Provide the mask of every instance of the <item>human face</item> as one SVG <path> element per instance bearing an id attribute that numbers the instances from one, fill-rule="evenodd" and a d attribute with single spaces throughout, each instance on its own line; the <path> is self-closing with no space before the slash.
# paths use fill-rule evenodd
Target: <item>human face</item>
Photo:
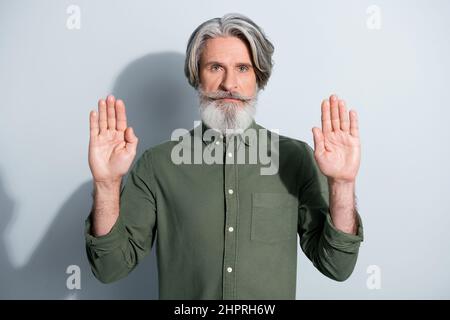
<path id="1" fill-rule="evenodd" d="M 202 90 L 206 93 L 226 92 L 230 96 L 219 95 L 218 101 L 225 102 L 233 102 L 243 106 L 245 99 L 239 99 L 239 97 L 245 98 L 255 97 L 257 85 L 256 80 L 256 75 L 252 63 L 251 54 L 247 44 L 237 37 L 218 37 L 207 40 L 200 59 L 200 85 Z"/>
<path id="2" fill-rule="evenodd" d="M 246 44 L 238 38 L 234 37 L 222 37 L 207 40 L 200 61 L 200 85 L 198 90 L 200 98 L 200 112 L 202 120 L 210 127 L 220 131 L 226 135 L 242 131 L 249 127 L 253 121 L 256 110 L 255 106 L 257 100 L 256 87 L 256 76 L 251 61 L 250 52 Z"/>

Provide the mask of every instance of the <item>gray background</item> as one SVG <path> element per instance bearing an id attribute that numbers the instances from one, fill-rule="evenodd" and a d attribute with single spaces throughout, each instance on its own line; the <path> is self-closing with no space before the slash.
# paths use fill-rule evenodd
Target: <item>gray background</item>
<path id="1" fill-rule="evenodd" d="M 110 285 L 102 285 L 91 274 L 84 252 L 83 223 L 91 205 L 91 178 L 87 160 L 89 110 L 96 108 L 97 99 L 111 93 L 125 100 L 129 121 L 140 138 L 139 155 L 147 148 L 168 139 L 174 128 L 191 128 L 199 118 L 195 93 L 183 76 L 183 59 L 188 36 L 202 21 L 231 12 L 245 13 L 262 27 L 275 45 L 275 68 L 267 88 L 260 96 L 256 120 L 268 128 L 279 129 L 280 133 L 312 143 L 311 127 L 320 125 L 320 101 L 335 91 L 359 112 L 362 144 L 362 163 L 357 182 L 358 206 L 364 222 L 365 236 L 356 268 L 350 279 L 341 284 L 322 276 L 300 252 L 298 260 L 297 298 L 381 299 L 450 298 L 449 192 L 450 188 L 449 117 L 448 103 L 450 64 L 450 1 L 198 1 L 9 1 L 1 0 L 0 8 L 0 298 L 56 298 L 60 299 L 117 298 L 158 298 L 155 251 L 126 279 Z M 67 290 L 65 268 L 73 264 L 81 267 L 81 290 Z M 67 7 L 73 3 L 81 8 L 81 30 L 66 29 Z M 372 30 L 365 25 L 370 15 L 366 11 L 371 4 L 381 8 L 381 30 Z M 367 287 L 368 269 L 373 264 L 381 269 L 381 288 L 373 291 Z"/>

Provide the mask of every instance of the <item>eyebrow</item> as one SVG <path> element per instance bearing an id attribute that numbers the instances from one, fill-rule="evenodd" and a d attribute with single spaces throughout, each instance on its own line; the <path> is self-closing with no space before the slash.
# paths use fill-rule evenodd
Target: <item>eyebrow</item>
<path id="1" fill-rule="evenodd" d="M 208 62 L 203 66 L 207 66 L 206 67 L 214 64 L 221 65 L 222 67 L 223 63 L 216 61 L 210 61 Z M 234 65 L 237 66 L 244 65 L 249 67 L 253 67 L 254 66 L 250 63 L 246 62 L 239 62 Z"/>

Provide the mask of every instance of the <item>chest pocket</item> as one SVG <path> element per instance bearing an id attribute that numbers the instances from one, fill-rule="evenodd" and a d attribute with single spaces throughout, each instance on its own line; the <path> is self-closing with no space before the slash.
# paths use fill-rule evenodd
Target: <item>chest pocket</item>
<path id="1" fill-rule="evenodd" d="M 252 200 L 251 234 L 251 240 L 259 241 L 269 243 L 288 240 L 296 237 L 297 227 L 298 201 L 294 196 L 288 193 L 252 193 Z"/>

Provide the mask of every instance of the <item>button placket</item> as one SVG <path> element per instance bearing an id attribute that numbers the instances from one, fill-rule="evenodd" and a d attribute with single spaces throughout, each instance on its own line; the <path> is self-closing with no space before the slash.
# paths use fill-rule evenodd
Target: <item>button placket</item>
<path id="1" fill-rule="evenodd" d="M 235 154 L 235 145 L 234 141 L 227 141 L 229 142 L 223 145 L 225 146 L 223 155 L 225 160 L 224 169 L 225 202 L 226 208 L 225 227 L 226 229 L 224 243 L 225 247 L 223 265 L 224 270 L 223 279 L 223 299 L 235 299 L 236 297 L 235 293 L 236 289 L 235 285 L 236 283 L 235 261 L 236 257 L 236 233 L 233 226 L 236 226 L 237 216 L 237 197 L 238 195 L 236 191 L 236 169 L 234 161 L 229 161 L 230 157 L 229 158 L 228 153 Z"/>

